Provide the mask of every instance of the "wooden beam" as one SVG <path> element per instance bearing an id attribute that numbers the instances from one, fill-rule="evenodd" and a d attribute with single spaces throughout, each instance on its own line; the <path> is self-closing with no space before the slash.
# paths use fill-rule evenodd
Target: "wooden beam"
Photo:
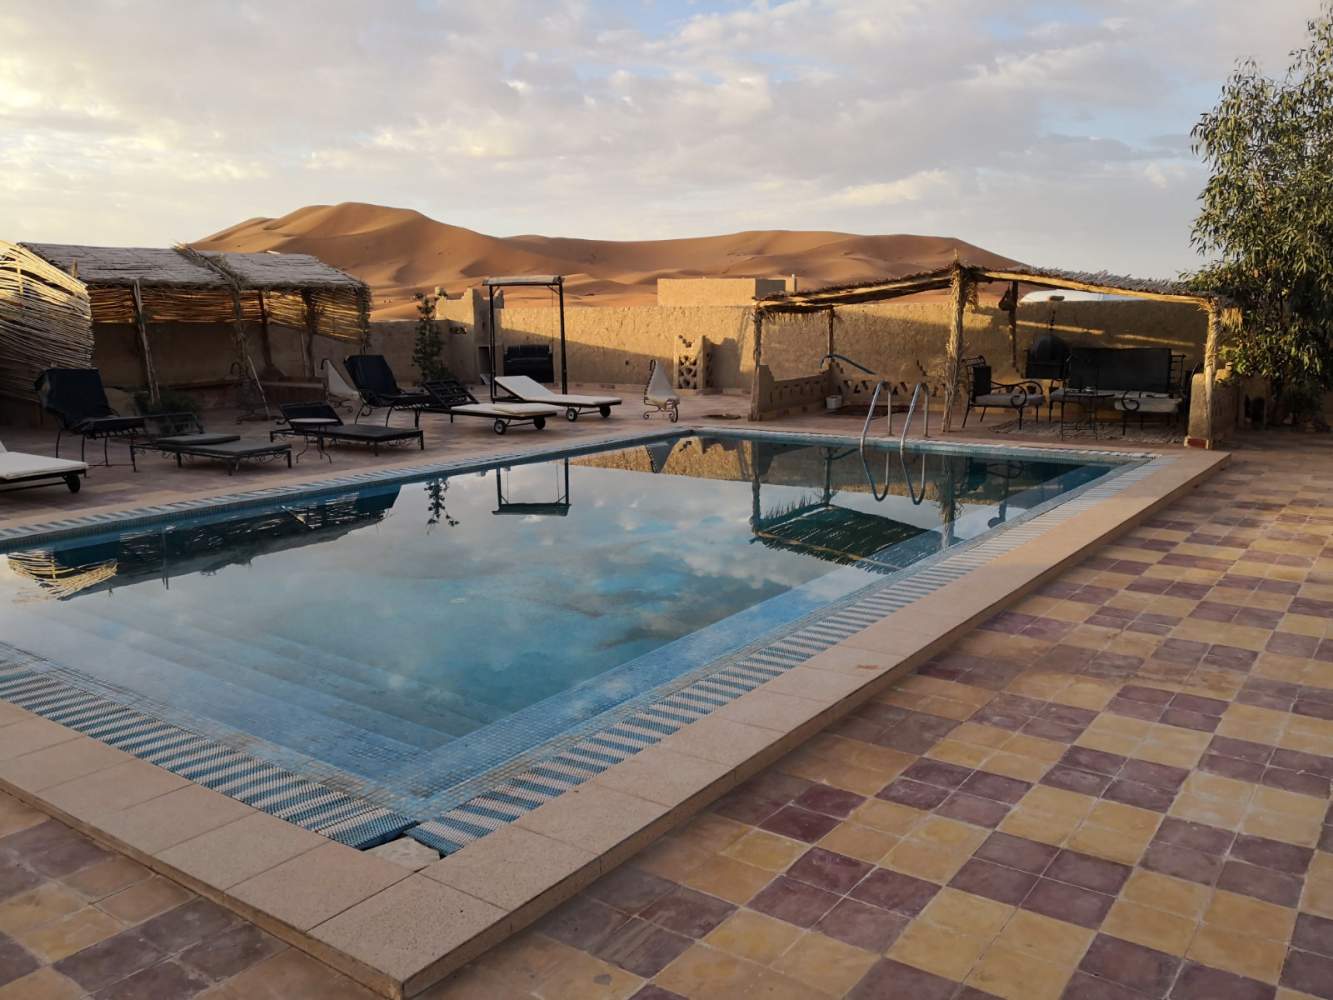
<path id="1" fill-rule="evenodd" d="M 835 353 L 835 309 L 829 306 L 827 318 L 827 354 L 831 355 Z"/>
<path id="2" fill-rule="evenodd" d="M 1148 290 L 1137 290 L 1065 278 L 1047 277 L 997 269 L 982 268 L 976 271 L 976 277 L 1019 282 L 1040 287 L 1057 288 L 1186 304 L 1206 309 L 1214 300 L 1212 296 L 1156 292 Z"/>
<path id="3" fill-rule="evenodd" d="M 945 433 L 952 429 L 952 412 L 957 395 L 960 365 L 963 349 L 963 325 L 969 280 L 968 272 L 963 266 L 955 265 L 951 282 L 950 315 L 950 326 L 946 352 L 945 393 L 943 426 Z"/>
<path id="4" fill-rule="evenodd" d="M 135 323 L 137 329 L 143 372 L 150 399 L 155 404 L 160 402 L 160 391 L 148 337 L 147 320 L 139 280 L 132 282 L 131 291 Z"/>

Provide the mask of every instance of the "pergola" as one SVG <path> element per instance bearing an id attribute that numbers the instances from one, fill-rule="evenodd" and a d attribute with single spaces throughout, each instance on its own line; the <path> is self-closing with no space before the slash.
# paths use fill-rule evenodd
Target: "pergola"
<path id="1" fill-rule="evenodd" d="M 363 282 L 306 254 L 200 252 L 181 245 L 173 248 L 121 248 L 23 242 L 16 246 L 67 276 L 85 292 L 91 308 L 91 324 L 126 324 L 136 330 L 145 385 L 154 401 L 161 395 L 149 334 L 152 324 L 230 324 L 238 360 L 262 397 L 261 379 L 251 360 L 246 341 L 247 323 L 258 323 L 266 368 L 271 367 L 269 328 L 271 322 L 306 331 L 301 344 L 306 377 L 315 377 L 310 340 L 316 335 L 363 343 L 369 331 L 370 291 Z M 0 243 L 0 251 L 15 246 Z"/>
<path id="2" fill-rule="evenodd" d="M 1223 312 L 1236 308 L 1230 300 L 1218 294 L 1196 290 L 1180 282 L 1119 276 L 1103 272 L 1092 273 L 1032 268 L 1018 265 L 1001 267 L 968 264 L 957 260 L 946 267 L 880 281 L 779 293 L 757 300 L 754 312 L 754 336 L 753 357 L 756 373 L 762 363 L 763 324 L 768 317 L 784 314 L 828 313 L 828 354 L 835 353 L 834 314 L 838 306 L 880 302 L 934 290 L 950 290 L 950 321 L 946 346 L 947 370 L 944 406 L 945 431 L 951 429 L 953 403 L 956 399 L 963 348 L 964 313 L 973 289 L 980 284 L 1009 283 L 1009 293 L 1005 297 L 1012 337 L 1017 327 L 1018 285 L 1106 294 L 1195 306 L 1207 312 L 1208 322 L 1204 353 L 1206 437 L 1210 447 L 1214 437 L 1213 393 Z"/>

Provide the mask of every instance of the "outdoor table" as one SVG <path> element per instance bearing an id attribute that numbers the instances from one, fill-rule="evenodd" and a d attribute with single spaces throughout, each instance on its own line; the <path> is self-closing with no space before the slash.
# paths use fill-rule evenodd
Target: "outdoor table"
<path id="1" fill-rule="evenodd" d="M 1072 426 L 1076 430 L 1085 423 L 1097 438 L 1097 410 L 1103 403 L 1114 398 L 1117 394 L 1113 391 L 1090 389 L 1063 389 L 1060 400 L 1060 422 L 1059 429 L 1060 437 L 1063 441 L 1066 425 L 1065 407 L 1067 403 L 1073 403 L 1081 409 L 1080 419 L 1073 422 Z"/>
<path id="2" fill-rule="evenodd" d="M 316 442 L 319 453 L 331 462 L 332 458 L 327 453 L 324 446 L 324 436 L 323 432 L 326 428 L 339 426 L 340 421 L 334 418 L 310 417 L 308 418 L 293 418 L 287 421 L 290 428 L 301 435 L 307 446 L 297 456 L 298 460 L 308 449 L 309 442 L 313 438 Z"/>

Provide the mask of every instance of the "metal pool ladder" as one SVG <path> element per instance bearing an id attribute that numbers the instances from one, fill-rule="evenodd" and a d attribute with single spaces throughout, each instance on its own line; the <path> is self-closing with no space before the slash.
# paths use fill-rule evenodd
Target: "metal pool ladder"
<path id="1" fill-rule="evenodd" d="M 871 399 L 867 415 L 860 438 L 859 447 L 864 450 L 867 435 L 881 391 L 887 387 L 889 393 L 886 417 L 887 434 L 892 434 L 893 386 L 886 379 L 879 379 L 877 383 Z"/>
<path id="2" fill-rule="evenodd" d="M 919 399 L 923 394 L 926 398 L 926 403 L 922 410 L 923 439 L 929 437 L 929 390 L 925 382 L 921 381 L 915 385 L 900 438 L 900 450 L 905 448 L 906 439 Z"/>

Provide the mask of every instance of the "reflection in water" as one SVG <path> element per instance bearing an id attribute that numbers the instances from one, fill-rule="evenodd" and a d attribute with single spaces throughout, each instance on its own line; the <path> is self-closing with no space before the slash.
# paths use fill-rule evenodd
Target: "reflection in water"
<path id="1" fill-rule="evenodd" d="M 169 588 L 172 576 L 215 573 L 228 565 L 248 566 L 255 557 L 333 540 L 359 528 L 382 520 L 398 499 L 399 488 L 388 491 L 346 495 L 306 505 L 288 505 L 256 515 L 159 525 L 147 530 L 128 532 L 112 539 L 99 538 L 82 544 L 76 541 L 53 548 L 34 549 L 8 554 L 9 569 L 37 584 L 38 589 L 18 599 L 54 598 L 60 600 L 155 578 Z"/>
<path id="2" fill-rule="evenodd" d="M 181 725 L 201 718 L 243 739 L 256 738 L 387 785 L 402 783 L 422 754 L 467 753 L 466 741 L 507 725 L 501 744 L 521 753 L 535 737 L 522 726 L 523 713 L 576 720 L 750 644 L 956 541 L 966 540 L 1106 471 L 1064 461 L 1004 461 L 891 449 L 881 477 L 879 452 L 764 439 L 685 437 L 640 447 L 360 490 L 339 497 L 229 515 L 198 516 L 14 552 L 0 562 L 0 637 L 118 690 L 132 692 L 182 714 Z"/>
<path id="3" fill-rule="evenodd" d="M 570 459 L 566 458 L 558 463 L 550 463 L 555 473 L 554 499 L 544 501 L 518 501 L 511 499 L 505 484 L 510 480 L 510 469 L 498 468 L 494 471 L 496 487 L 496 507 L 492 514 L 499 515 L 542 516 L 568 516 L 571 507 L 570 494 Z"/>

